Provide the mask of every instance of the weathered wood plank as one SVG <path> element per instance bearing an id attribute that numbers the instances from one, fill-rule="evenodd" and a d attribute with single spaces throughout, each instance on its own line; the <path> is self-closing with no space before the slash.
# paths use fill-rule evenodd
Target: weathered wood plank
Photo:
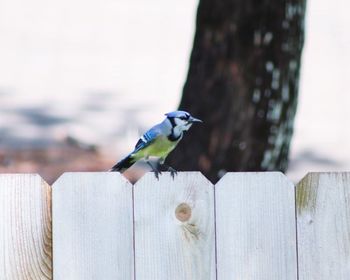
<path id="1" fill-rule="evenodd" d="M 283 174 L 272 172 L 270 173 L 228 173 L 215 185 L 216 203 L 216 226 L 217 248 L 217 269 L 218 279 L 223 280 L 232 279 L 257 280 L 297 280 L 296 234 L 295 221 L 295 196 L 294 187 Z"/>
<path id="2" fill-rule="evenodd" d="M 117 279 L 124 280 L 133 278 L 133 231 L 132 208 L 132 186 L 125 178 L 118 173 L 65 173 L 53 186 L 53 256 L 54 280 L 73 280 L 82 279 L 86 280 L 107 279 Z"/>
<path id="3" fill-rule="evenodd" d="M 299 270 L 299 280 L 328 280 L 332 279 L 341 280 L 350 280 L 350 173 L 309 173 L 297 186 L 298 240 Z"/>
<path id="4" fill-rule="evenodd" d="M 34 279 L 32 280 L 52 279 L 51 246 L 51 188 L 42 180 L 40 176 L 32 174 L 0 174 L 0 279 L 5 280 L 19 280 Z"/>
<path id="5" fill-rule="evenodd" d="M 136 279 L 169 280 L 195 280 L 215 279 L 214 228 L 214 192 L 212 184 L 199 172 L 178 173 L 174 181 L 168 173 L 163 173 L 158 181 L 151 172 L 147 174 L 134 186 L 135 245 L 135 257 Z"/>

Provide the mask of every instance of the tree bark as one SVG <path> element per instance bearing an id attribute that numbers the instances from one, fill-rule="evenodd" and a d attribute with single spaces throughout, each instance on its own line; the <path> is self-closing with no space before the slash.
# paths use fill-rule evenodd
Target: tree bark
<path id="1" fill-rule="evenodd" d="M 169 156 L 169 163 L 179 170 L 201 170 L 211 181 L 216 181 L 227 171 L 268 171 L 273 170 L 286 171 L 288 164 L 288 156 L 297 104 L 300 63 L 304 37 L 305 0 L 201 0 L 198 8 L 195 37 L 187 80 L 184 86 L 182 99 L 179 108 L 188 111 L 196 117 L 203 119 L 204 124 L 192 128 L 179 145 L 175 152 Z"/>

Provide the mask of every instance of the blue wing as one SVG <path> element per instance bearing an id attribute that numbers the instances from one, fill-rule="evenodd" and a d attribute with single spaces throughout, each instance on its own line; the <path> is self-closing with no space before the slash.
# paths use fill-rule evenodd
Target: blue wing
<path id="1" fill-rule="evenodd" d="M 132 152 L 134 153 L 148 146 L 159 136 L 159 132 L 158 131 L 154 129 L 150 129 L 145 133 L 143 135 L 138 141 L 136 145 L 135 146 L 135 150 Z"/>

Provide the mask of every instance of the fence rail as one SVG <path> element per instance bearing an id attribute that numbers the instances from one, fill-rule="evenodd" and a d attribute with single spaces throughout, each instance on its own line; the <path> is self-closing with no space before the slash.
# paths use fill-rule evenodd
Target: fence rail
<path id="1" fill-rule="evenodd" d="M 51 187 L 36 174 L 0 174 L 0 280 L 44 279 L 67 280 L 107 280 L 111 279 L 162 280 L 307 280 L 350 280 L 350 173 L 310 173 L 295 186 L 282 174 L 277 172 L 255 173 L 228 173 L 214 186 L 200 172 L 180 172 L 174 181 L 166 172 L 157 180 L 150 172 L 133 185 L 118 173 L 65 173 Z"/>

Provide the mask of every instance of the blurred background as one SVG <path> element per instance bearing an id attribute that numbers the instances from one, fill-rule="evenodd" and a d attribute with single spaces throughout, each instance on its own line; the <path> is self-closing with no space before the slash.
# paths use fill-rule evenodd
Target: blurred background
<path id="1" fill-rule="evenodd" d="M 0 172 L 37 172 L 51 184 L 63 171 L 93 171 L 106 170 L 132 149 L 140 135 L 151 126 L 163 119 L 163 114 L 178 108 L 187 76 L 196 27 L 197 0 L 160 1 L 123 0 L 89 1 L 0 0 Z M 299 181 L 308 171 L 342 171 L 350 169 L 350 132 L 348 122 L 350 118 L 350 97 L 348 93 L 348 77 L 350 61 L 350 19 L 347 14 L 350 4 L 344 0 L 327 1 L 323 0 L 308 0 L 306 9 L 305 40 L 301 64 L 298 103 L 287 174 L 294 181 Z M 131 177 L 137 177 L 142 172 L 135 169 Z"/>

